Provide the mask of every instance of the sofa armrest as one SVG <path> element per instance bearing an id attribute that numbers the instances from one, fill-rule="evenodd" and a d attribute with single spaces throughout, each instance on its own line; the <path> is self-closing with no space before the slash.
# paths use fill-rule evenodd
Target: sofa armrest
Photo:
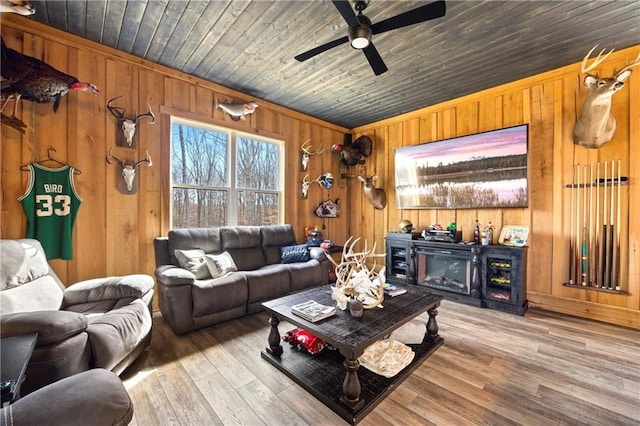
<path id="1" fill-rule="evenodd" d="M 108 300 L 116 300 L 137 298 L 141 298 L 154 288 L 154 281 L 151 276 L 143 274 L 132 274 L 132 275 L 108 277 L 88 280 L 79 282 L 72 285 L 65 289 L 63 302 L 64 306 Z"/>
<path id="2" fill-rule="evenodd" d="M 68 338 L 83 332 L 87 329 L 88 323 L 88 318 L 84 315 L 76 312 L 60 311 L 35 311 L 31 312 L 25 312 L 3 315 L 0 318 L 0 325 L 1 337 L 11 337 L 36 332 L 38 333 L 37 346 L 43 346 L 61 342 Z"/>
<path id="3" fill-rule="evenodd" d="M 161 265 L 156 269 L 155 274 L 159 283 L 169 286 L 176 285 L 192 285 L 195 281 L 195 276 L 192 272 L 174 265 Z"/>
<path id="4" fill-rule="evenodd" d="M 328 253 L 328 251 L 322 248 L 318 247 L 310 247 L 309 249 L 310 257 L 317 260 L 321 262 L 324 261 L 328 261 L 327 257 Z"/>

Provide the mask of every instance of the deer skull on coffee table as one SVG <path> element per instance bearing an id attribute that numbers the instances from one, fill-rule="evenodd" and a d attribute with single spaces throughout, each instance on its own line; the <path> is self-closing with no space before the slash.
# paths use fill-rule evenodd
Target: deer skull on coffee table
<path id="1" fill-rule="evenodd" d="M 386 257 L 385 253 L 375 253 L 376 244 L 369 250 L 365 240 L 364 249 L 355 253 L 354 248 L 360 239 L 351 237 L 344 244 L 341 261 L 339 265 L 327 252 L 327 259 L 335 266 L 336 280 L 335 287 L 332 287 L 332 297 L 337 303 L 338 309 L 345 310 L 349 299 L 357 299 L 361 301 L 364 309 L 371 309 L 380 305 L 384 299 L 383 280 L 375 270 L 377 257 Z M 372 262 L 367 266 L 367 261 Z"/>

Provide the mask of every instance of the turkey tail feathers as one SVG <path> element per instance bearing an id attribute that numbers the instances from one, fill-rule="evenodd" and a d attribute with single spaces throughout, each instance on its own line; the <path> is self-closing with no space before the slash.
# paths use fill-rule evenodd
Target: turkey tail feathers
<path id="1" fill-rule="evenodd" d="M 372 154 L 372 146 L 373 144 L 371 138 L 365 135 L 363 135 L 356 139 L 351 145 L 360 152 L 363 156 L 368 157 Z"/>

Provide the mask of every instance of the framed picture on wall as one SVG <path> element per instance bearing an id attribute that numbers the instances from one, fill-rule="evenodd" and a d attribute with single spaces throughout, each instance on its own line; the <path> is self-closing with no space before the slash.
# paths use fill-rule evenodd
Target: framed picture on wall
<path id="1" fill-rule="evenodd" d="M 397 148 L 394 153 L 396 204 L 398 209 L 451 209 L 528 207 L 528 123 L 517 126 L 406 147 Z"/>

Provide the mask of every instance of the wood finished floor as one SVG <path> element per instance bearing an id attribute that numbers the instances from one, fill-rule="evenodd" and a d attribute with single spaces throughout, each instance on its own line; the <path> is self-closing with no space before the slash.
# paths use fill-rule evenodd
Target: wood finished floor
<path id="1" fill-rule="evenodd" d="M 640 331 L 532 309 L 524 317 L 443 301 L 437 318 L 444 344 L 362 421 L 359 425 L 581 425 L 640 425 Z M 266 344 L 269 328 L 266 314 L 261 313 L 214 326 L 182 336 L 174 335 L 159 314 L 155 315 L 152 344 L 122 377 L 134 403 L 135 413 L 132 425 L 343 425 L 347 423 L 260 357 L 260 351 Z M 283 322 L 279 325 L 281 333 L 292 327 Z"/>

